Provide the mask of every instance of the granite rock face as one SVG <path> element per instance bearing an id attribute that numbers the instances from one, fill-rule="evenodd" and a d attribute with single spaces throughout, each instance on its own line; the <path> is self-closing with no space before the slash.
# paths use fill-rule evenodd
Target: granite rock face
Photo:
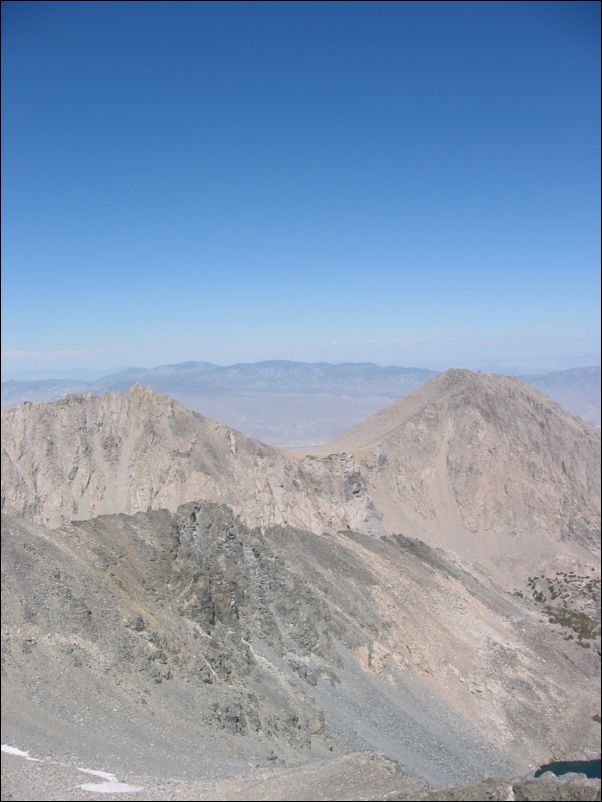
<path id="1" fill-rule="evenodd" d="M 164 508 L 174 512 L 181 503 L 200 499 L 228 504 L 251 525 L 291 525 L 318 530 L 350 526 L 366 531 L 381 531 L 378 519 L 352 458 L 291 459 L 279 451 L 187 409 L 156 391 L 137 385 L 126 393 L 70 396 L 52 403 L 26 402 L 13 409 L 2 409 L 2 512 L 50 526 L 110 513 L 129 513 Z"/>

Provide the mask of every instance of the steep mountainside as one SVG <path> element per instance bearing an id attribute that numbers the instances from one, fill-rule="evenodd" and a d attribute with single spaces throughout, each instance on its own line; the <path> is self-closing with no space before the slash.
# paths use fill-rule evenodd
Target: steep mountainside
<path id="1" fill-rule="evenodd" d="M 317 455 L 351 452 L 387 531 L 403 531 L 454 550 L 463 557 L 490 565 L 528 560 L 574 545 L 597 553 L 600 543 L 600 434 L 594 427 L 569 414 L 541 394 L 512 378 L 453 370 L 434 377 L 414 393 L 385 408 L 332 443 L 313 452 Z"/>
<path id="2" fill-rule="evenodd" d="M 137 385 L 125 394 L 71 396 L 52 403 L 27 403 L 2 411 L 2 512 L 52 526 L 100 514 L 166 508 L 173 511 L 183 502 L 201 499 L 229 504 L 249 525 L 292 525 L 318 532 L 350 528 L 375 535 L 400 532 L 449 549 L 494 571 L 507 584 L 517 571 L 524 577 L 539 567 L 563 570 L 563 559 L 591 561 L 600 544 L 600 433 L 516 379 L 449 370 L 359 425 L 337 441 L 308 455 L 279 451 L 191 411 L 152 390 Z"/>
<path id="3" fill-rule="evenodd" d="M 116 774 L 152 799 L 334 798 L 439 799 L 425 784 L 463 785 L 486 777 L 516 777 L 549 759 L 591 757 L 599 753 L 600 585 L 595 561 L 600 537 L 600 432 L 517 380 L 450 370 L 366 421 L 327 448 L 307 455 L 274 450 L 138 384 L 125 393 L 71 396 L 52 403 L 30 402 L 2 411 L 3 571 L 3 737 L 10 798 L 82 798 L 88 791 L 73 779 L 78 772 Z M 500 781 L 493 790 L 477 785 L 467 793 L 509 798 L 516 790 Z M 39 762 L 29 763 L 19 750 L 29 751 Z M 600 788 L 582 787 L 587 799 Z"/>
<path id="4" fill-rule="evenodd" d="M 51 530 L 29 523 L 3 519 L 3 740 L 36 756 L 105 770 L 143 787 L 162 781 L 236 776 L 284 760 L 288 765 L 369 750 L 399 761 L 403 769 L 440 785 L 521 773 L 554 755 L 586 755 L 599 750 L 598 699 L 593 690 L 600 662 L 595 650 L 565 639 L 565 628 L 542 619 L 538 605 L 503 592 L 479 573 L 414 540 L 401 537 L 372 538 L 349 531 L 324 536 L 289 528 L 248 529 L 223 506 L 201 503 L 182 506 L 174 516 L 165 511 L 102 517 Z"/>
<path id="5" fill-rule="evenodd" d="M 71 396 L 53 403 L 27 403 L 2 411 L 2 512 L 53 526 L 74 519 L 80 520 L 106 513 L 128 513 L 164 508 L 174 511 L 181 503 L 199 498 L 228 504 L 251 525 L 292 524 L 318 531 L 350 525 L 365 531 L 380 531 L 379 522 L 350 458 L 292 460 L 274 449 L 189 410 L 153 390 L 136 385 L 126 393 Z"/>

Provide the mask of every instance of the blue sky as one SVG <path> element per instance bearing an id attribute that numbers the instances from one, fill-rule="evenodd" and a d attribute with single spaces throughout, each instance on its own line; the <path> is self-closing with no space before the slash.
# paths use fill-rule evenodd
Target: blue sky
<path id="1" fill-rule="evenodd" d="M 279 358 L 450 366 L 560 367 L 599 361 L 600 64 L 599 3 L 150 3 L 4 2 L 3 7 L 2 222 L 2 343 L 4 367 L 13 370 L 158 364 L 193 359 L 226 362 Z"/>

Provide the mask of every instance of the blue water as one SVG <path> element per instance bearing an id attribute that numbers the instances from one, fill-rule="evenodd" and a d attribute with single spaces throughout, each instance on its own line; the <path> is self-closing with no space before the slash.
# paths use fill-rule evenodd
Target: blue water
<path id="1" fill-rule="evenodd" d="M 554 762 L 541 766 L 534 775 L 538 777 L 546 771 L 550 771 L 559 776 L 570 772 L 574 772 L 584 774 L 590 778 L 601 778 L 601 761 L 599 757 L 598 759 L 583 761 L 566 761 Z"/>

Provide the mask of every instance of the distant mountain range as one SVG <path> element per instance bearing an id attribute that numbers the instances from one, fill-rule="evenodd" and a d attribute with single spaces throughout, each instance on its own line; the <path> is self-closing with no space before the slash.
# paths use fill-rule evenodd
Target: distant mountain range
<path id="1" fill-rule="evenodd" d="M 597 425 L 601 423 L 601 381 L 600 366 L 590 366 L 546 373 L 537 375 L 523 375 L 518 377 L 524 382 L 539 390 L 573 413 L 584 419 Z"/>
<path id="2" fill-rule="evenodd" d="M 395 398 L 418 386 L 436 372 L 422 368 L 392 366 L 382 367 L 372 363 L 304 363 L 282 360 L 221 366 L 205 362 L 185 362 L 148 369 L 133 367 L 90 381 L 67 379 L 51 379 L 2 382 L 4 406 L 4 389 L 10 387 L 21 392 L 57 392 L 62 386 L 68 392 L 72 392 L 71 387 L 85 388 L 94 391 L 126 391 L 132 384 L 140 383 L 158 390 L 206 394 L 228 392 L 238 394 L 253 392 L 348 395 L 354 397 L 365 397 L 380 395 Z"/>
<path id="3" fill-rule="evenodd" d="M 272 444 L 299 447 L 317 445 L 333 439 L 363 419 L 422 385 L 435 371 L 415 367 L 381 366 L 371 363 L 306 363 L 281 360 L 221 366 L 206 362 L 187 362 L 148 369 L 134 367 L 90 381 L 71 379 L 13 380 L 2 382 L 2 406 L 12 406 L 24 400 L 55 400 L 69 394 L 87 392 L 98 394 L 110 391 L 125 391 L 137 382 L 169 395 L 192 409 L 231 425 L 251 436 Z M 590 422 L 600 425 L 600 366 L 591 366 L 540 374 L 518 376 L 521 380 L 544 393 L 571 412 Z"/>

